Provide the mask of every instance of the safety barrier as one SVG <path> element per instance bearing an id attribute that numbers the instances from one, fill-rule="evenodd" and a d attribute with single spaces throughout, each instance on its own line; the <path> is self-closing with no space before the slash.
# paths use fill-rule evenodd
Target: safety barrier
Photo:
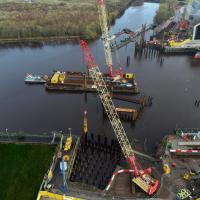
<path id="1" fill-rule="evenodd" d="M 175 153 L 200 153 L 200 150 L 188 150 L 174 149 L 170 149 L 170 152 Z"/>
<path id="2" fill-rule="evenodd" d="M 80 142 L 80 138 L 78 138 L 75 146 L 74 151 L 68 166 L 67 177 L 67 179 L 69 179 L 71 175 L 73 167 L 76 157 L 78 149 Z"/>
<path id="3" fill-rule="evenodd" d="M 108 191 L 110 188 L 116 176 L 117 176 L 121 173 L 128 173 L 126 172 L 131 173 L 135 172 L 133 171 L 135 170 L 127 169 L 121 169 L 123 170 L 116 171 L 112 176 L 105 190 Z"/>

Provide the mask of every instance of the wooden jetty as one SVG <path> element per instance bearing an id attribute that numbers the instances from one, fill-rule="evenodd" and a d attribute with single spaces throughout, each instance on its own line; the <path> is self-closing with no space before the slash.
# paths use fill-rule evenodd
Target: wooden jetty
<path id="1" fill-rule="evenodd" d="M 122 120 L 129 121 L 133 122 L 138 118 L 139 112 L 137 109 L 125 108 L 116 108 L 116 110 L 119 116 Z"/>
<path id="2" fill-rule="evenodd" d="M 116 110 L 121 120 L 128 122 L 135 122 L 137 119 L 140 113 L 141 109 L 130 108 L 122 107 L 116 107 Z M 106 118 L 107 117 L 106 113 L 103 107 L 103 114 Z"/>
<path id="3" fill-rule="evenodd" d="M 124 101 L 133 103 L 141 105 L 143 107 L 149 105 L 153 104 L 152 103 L 152 97 L 147 97 L 149 98 L 145 97 L 145 96 L 139 99 L 134 98 L 122 95 L 113 94 L 112 97 L 114 99 L 116 99 Z"/>

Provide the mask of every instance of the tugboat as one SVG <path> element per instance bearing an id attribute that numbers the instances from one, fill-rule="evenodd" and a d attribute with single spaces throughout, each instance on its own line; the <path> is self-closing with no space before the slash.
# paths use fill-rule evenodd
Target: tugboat
<path id="1" fill-rule="evenodd" d="M 193 58 L 198 59 L 200 59 L 200 51 L 197 51 L 195 55 L 194 57 L 193 55 Z"/>
<path id="2" fill-rule="evenodd" d="M 38 75 L 27 74 L 24 80 L 26 84 L 27 83 L 35 83 L 35 84 L 37 83 L 40 84 L 38 83 L 42 84 L 46 83 L 47 79 L 48 81 L 48 76 L 46 75 L 42 76 Z"/>

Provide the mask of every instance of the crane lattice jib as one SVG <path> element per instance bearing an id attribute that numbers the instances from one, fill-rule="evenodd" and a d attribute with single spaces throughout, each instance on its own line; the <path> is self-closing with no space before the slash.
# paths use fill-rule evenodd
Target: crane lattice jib
<path id="1" fill-rule="evenodd" d="M 113 67 L 112 56 L 110 44 L 110 38 L 108 26 L 107 21 L 107 15 L 106 11 L 105 0 L 97 0 L 98 7 L 99 19 L 101 29 L 102 33 L 102 36 L 104 48 L 106 62 L 107 66 L 108 66 L 110 75 L 113 76 Z"/>
<path id="2" fill-rule="evenodd" d="M 86 61 L 87 60 L 89 73 L 94 83 L 97 88 L 98 93 L 100 97 L 105 110 L 108 116 L 116 136 L 126 159 L 130 165 L 130 166 L 133 171 L 135 177 L 133 178 L 133 182 L 135 183 L 146 192 L 150 195 L 151 195 L 157 190 L 158 184 L 158 180 L 154 180 L 149 174 L 151 172 L 151 168 L 150 168 L 143 170 L 141 168 L 137 162 L 132 148 L 130 144 L 126 134 L 119 117 L 117 113 L 111 97 L 106 84 L 100 71 L 98 66 L 97 66 L 93 57 L 90 52 L 86 43 L 82 40 L 81 39 L 80 43 L 82 47 Z"/>
<path id="3" fill-rule="evenodd" d="M 84 55 L 87 61 L 88 65 L 89 73 L 95 84 L 105 110 L 108 116 L 112 126 L 120 145 L 125 157 L 137 175 L 138 171 L 137 167 L 135 163 L 135 158 L 134 153 L 126 134 L 121 122 L 114 105 L 111 97 L 101 73 L 92 55 L 91 55 L 86 43 L 82 40 L 81 39 L 80 43 L 83 49 Z"/>

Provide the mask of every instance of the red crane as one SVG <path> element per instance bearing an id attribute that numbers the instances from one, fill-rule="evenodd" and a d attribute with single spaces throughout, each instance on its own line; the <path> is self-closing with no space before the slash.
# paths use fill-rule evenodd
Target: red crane
<path id="1" fill-rule="evenodd" d="M 119 143 L 123 153 L 132 170 L 134 175 L 133 182 L 136 184 L 147 193 L 151 195 L 157 190 L 158 186 L 158 180 L 154 179 L 150 176 L 151 170 L 151 168 L 150 168 L 143 170 L 138 162 L 135 157 L 134 152 L 131 146 L 125 131 L 119 117 L 117 113 L 108 89 L 101 72 L 92 55 L 85 41 L 81 40 L 80 43 L 81 47 L 82 47 L 85 59 L 87 61 L 89 73 L 93 81 L 97 88 L 97 90 L 105 110 L 107 114 L 112 126 Z"/>

